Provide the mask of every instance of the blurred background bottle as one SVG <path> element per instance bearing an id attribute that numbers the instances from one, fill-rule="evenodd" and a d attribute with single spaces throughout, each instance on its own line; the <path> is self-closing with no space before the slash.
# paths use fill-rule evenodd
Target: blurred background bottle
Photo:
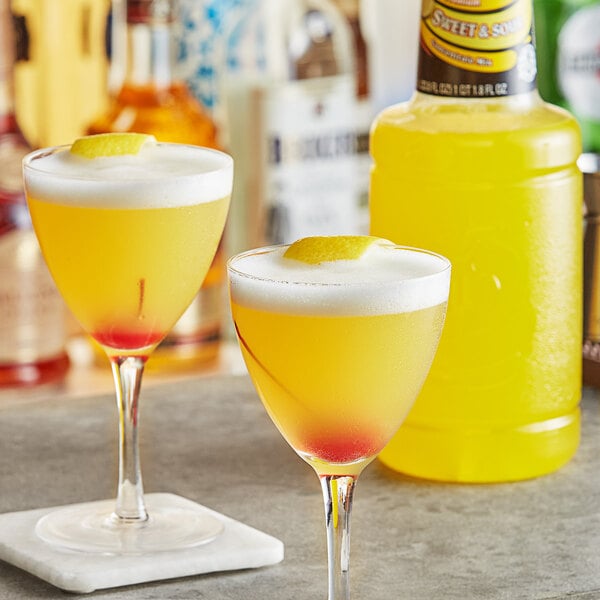
<path id="1" fill-rule="evenodd" d="M 217 126 L 219 144 L 228 149 L 228 131 L 227 110 L 224 86 L 225 74 L 244 74 L 249 69 L 254 69 L 259 60 L 259 55 L 263 50 L 260 41 L 245 34 L 256 21 L 256 10 L 261 0 L 179 0 L 179 10 L 182 26 L 179 31 L 178 70 L 197 100 L 209 111 Z"/>
<path id="2" fill-rule="evenodd" d="M 533 43 L 532 0 L 482 0 L 478 2 L 423 0 L 416 96 L 412 101 L 385 109 L 375 122 L 371 142 L 375 166 L 371 182 L 371 232 L 399 243 L 429 248 L 450 258 L 453 270 L 447 318 L 439 349 L 424 387 L 404 425 L 380 456 L 385 464 L 410 475 L 448 481 L 483 482 L 518 480 L 545 474 L 563 466 L 577 451 L 580 433 L 582 280 L 582 177 L 576 163 L 581 151 L 579 126 L 570 113 L 541 101 L 536 88 L 536 57 Z"/>
<path id="3" fill-rule="evenodd" d="M 244 22 L 240 21 L 230 32 L 245 37 L 243 44 L 256 49 L 252 56 L 255 61 L 227 74 L 224 83 L 227 111 L 229 148 L 237 164 L 231 215 L 232 237 L 231 252 L 270 243 L 286 242 L 308 235 L 343 233 L 354 233 L 366 226 L 367 208 L 362 206 L 356 167 L 357 154 L 356 79 L 353 39 L 348 20 L 330 0 L 262 0 Z"/>
<path id="4" fill-rule="evenodd" d="M 21 160 L 31 149 L 17 123 L 14 99 L 14 67 L 16 52 L 13 17 L 9 0 L 0 0 L 0 386 L 33 385 L 61 380 L 68 370 L 69 362 L 65 349 L 66 342 L 64 305 L 47 270 L 32 230 L 22 185 Z"/>
<path id="5" fill-rule="evenodd" d="M 586 208 L 584 222 L 584 279 L 583 352 L 582 377 L 584 385 L 600 388 L 600 155 L 596 153 L 583 153 L 577 162 L 584 176 L 584 198 Z"/>
<path id="6" fill-rule="evenodd" d="M 546 101 L 567 107 L 577 119 L 581 127 L 584 152 L 600 152 L 600 0 L 534 0 L 536 26 L 536 39 L 538 51 L 539 77 L 539 89 L 542 96 Z"/>
<path id="7" fill-rule="evenodd" d="M 216 128 L 209 114 L 194 97 L 177 71 L 177 29 L 180 25 L 176 0 L 118 0 L 113 4 L 114 62 L 113 86 L 122 74 L 122 80 L 105 113 L 89 126 L 88 133 L 131 131 L 153 134 L 158 140 L 217 148 Z M 191 305 L 157 349 L 148 363 L 149 369 L 185 369 L 209 363 L 217 359 L 221 342 L 224 313 L 224 257 L 222 243 L 203 285 Z M 125 23 L 126 43 L 119 43 L 120 23 Z"/>
<path id="8" fill-rule="evenodd" d="M 20 58 L 15 69 L 15 82 L 17 105 L 17 116 L 24 133 L 33 146 L 40 147 L 68 143 L 83 133 L 89 121 L 107 105 L 107 88 L 106 24 L 111 0 L 12 0 L 12 8 L 16 16 Z"/>

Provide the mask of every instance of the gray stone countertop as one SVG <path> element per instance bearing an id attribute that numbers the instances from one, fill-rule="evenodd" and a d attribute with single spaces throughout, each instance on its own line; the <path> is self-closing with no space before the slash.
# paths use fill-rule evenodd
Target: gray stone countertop
<path id="1" fill-rule="evenodd" d="M 582 443 L 575 460 L 556 473 L 532 481 L 495 485 L 454 485 L 420 481 L 394 473 L 375 460 L 362 475 L 356 491 L 352 527 L 351 580 L 354 600 L 517 600 L 600 600 L 600 408 L 598 398 L 588 390 L 583 397 L 584 425 Z M 195 379 L 143 390 L 141 428 L 144 481 L 146 492 L 168 491 L 184 496 L 281 539 L 285 545 L 285 561 L 262 569 L 197 576 L 96 592 L 86 596 L 68 594 L 8 564 L 0 562 L 0 600 L 52 598 L 214 600 L 326 599 L 327 594 L 324 519 L 320 488 L 315 474 L 285 443 L 268 418 L 246 375 Z M 40 400 L 20 392 L 0 393 L 0 513 L 113 497 L 116 484 L 116 405 L 111 395 L 82 398 L 62 398 L 59 388 L 51 399 Z"/>

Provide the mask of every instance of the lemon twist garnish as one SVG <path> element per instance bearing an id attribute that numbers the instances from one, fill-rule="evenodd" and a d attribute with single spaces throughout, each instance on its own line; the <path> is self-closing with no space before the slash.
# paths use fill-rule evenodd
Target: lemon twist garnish
<path id="1" fill-rule="evenodd" d="M 314 265 L 324 262 L 344 260 L 358 260 L 372 244 L 378 241 L 388 241 L 378 237 L 361 235 L 341 235 L 339 236 L 316 236 L 299 239 L 288 247 L 283 256 L 287 258 Z"/>
<path id="2" fill-rule="evenodd" d="M 91 159 L 102 157 L 106 157 L 138 154 L 144 144 L 149 143 L 156 143 L 156 138 L 152 135 L 136 133 L 106 133 L 80 137 L 71 145 L 70 153 L 84 158 Z"/>

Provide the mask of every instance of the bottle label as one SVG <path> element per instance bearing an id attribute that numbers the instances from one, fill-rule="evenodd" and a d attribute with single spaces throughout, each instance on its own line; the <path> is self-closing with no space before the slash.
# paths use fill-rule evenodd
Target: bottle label
<path id="1" fill-rule="evenodd" d="M 186 25 L 178 29 L 178 70 L 196 97 L 217 119 L 222 119 L 225 108 L 223 93 L 224 80 L 226 72 L 235 76 L 242 72 L 254 72 L 264 59 L 261 32 L 254 31 L 256 14 L 258 10 L 259 0 L 179 0 L 179 9 L 180 21 Z"/>
<path id="2" fill-rule="evenodd" d="M 45 266 L 33 231 L 26 229 L 16 229 L 0 236 L 0 364 L 15 364 L 49 359 L 57 356 L 64 351 L 65 337 L 65 306 Z"/>
<path id="3" fill-rule="evenodd" d="M 594 120 L 600 120 L 600 4 L 583 8 L 574 13 L 563 25 L 558 38 L 558 75 L 560 88 L 570 107 L 578 116 Z"/>
<path id="4" fill-rule="evenodd" d="M 348 233 L 357 233 L 360 226 L 360 213 L 356 167 L 357 162 L 356 153 L 357 146 L 355 80 L 351 75 L 338 75 L 271 85 L 255 91 L 255 118 L 252 139 L 264 141 L 263 152 L 256 151 L 254 170 L 258 185 L 254 191 L 255 207 L 253 213 L 260 222 L 251 224 L 252 234 L 260 235 L 253 243 L 289 243 L 303 236 Z"/>
<path id="5" fill-rule="evenodd" d="M 420 35 L 421 40 L 417 81 L 417 90 L 430 95 L 466 98 L 489 98 L 506 96 L 532 91 L 536 85 L 536 58 L 533 40 L 533 17 L 532 0 L 423 0 Z"/>

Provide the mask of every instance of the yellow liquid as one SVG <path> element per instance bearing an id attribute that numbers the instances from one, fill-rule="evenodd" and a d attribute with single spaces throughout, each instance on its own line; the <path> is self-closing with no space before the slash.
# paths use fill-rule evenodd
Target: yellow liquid
<path id="1" fill-rule="evenodd" d="M 228 209 L 229 198 L 194 205 L 164 208 L 121 209 L 65 205 L 29 197 L 28 201 L 33 223 L 45 258 L 58 287 L 70 308 L 85 330 L 108 350 L 120 354 L 134 354 L 136 349 L 155 346 L 170 329 L 196 294 L 207 272 L 218 245 Z"/>
<path id="2" fill-rule="evenodd" d="M 150 81 L 134 83 L 126 82 L 112 100 L 106 112 L 88 127 L 88 134 L 125 131 L 153 134 L 158 141 L 188 144 L 218 149 L 216 127 L 209 114 L 198 102 L 184 83 L 175 81 L 168 85 L 157 85 Z M 197 369 L 218 359 L 223 335 L 223 309 L 225 269 L 225 253 L 222 241 L 201 288 L 189 307 L 152 354 L 147 364 L 147 369 L 159 371 L 179 371 Z M 98 353 L 98 359 L 105 360 L 104 353 Z"/>
<path id="3" fill-rule="evenodd" d="M 361 316 L 311 316 L 271 312 L 240 305 L 233 300 L 232 311 L 243 354 L 250 374 L 268 413 L 290 445 L 320 472 L 336 474 L 335 464 L 355 464 L 341 468 L 345 475 L 360 471 L 383 447 L 395 432 L 410 408 L 426 375 L 436 348 L 444 318 L 445 304 L 417 311 L 391 315 Z"/>
<path id="4" fill-rule="evenodd" d="M 525 479 L 553 471 L 568 461 L 577 449 L 580 432 L 581 297 L 582 275 L 582 180 L 575 163 L 580 151 L 579 131 L 572 116 L 536 101 L 530 109 L 496 101 L 443 102 L 423 101 L 389 108 L 377 119 L 372 133 L 371 234 L 437 251 L 451 259 L 453 272 L 446 324 L 430 374 L 404 426 L 379 457 L 394 469 L 416 476 L 449 481 L 499 481 Z"/>

